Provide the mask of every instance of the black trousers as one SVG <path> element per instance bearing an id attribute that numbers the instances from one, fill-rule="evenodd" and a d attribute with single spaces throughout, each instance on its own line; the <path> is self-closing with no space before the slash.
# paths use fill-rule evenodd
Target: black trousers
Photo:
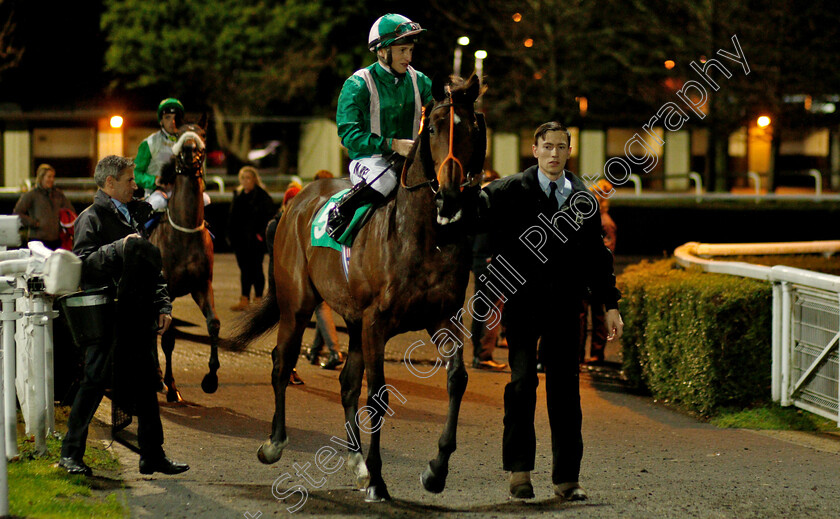
<path id="1" fill-rule="evenodd" d="M 538 378 L 536 368 L 536 347 L 541 338 L 541 360 L 545 368 L 546 399 L 551 435 L 553 468 L 552 477 L 553 484 L 578 481 L 583 450 L 583 443 L 581 431 L 582 415 L 580 402 L 578 350 L 580 301 L 561 303 L 553 302 L 538 306 L 530 304 L 528 309 L 509 303 L 504 309 L 512 380 L 505 388 L 504 401 L 503 466 L 505 471 L 520 472 L 533 471 L 536 452 L 536 439 L 534 423 Z"/>
<path id="2" fill-rule="evenodd" d="M 262 268 L 262 264 L 265 253 L 265 244 L 260 242 L 237 245 L 234 249 L 235 255 L 240 272 L 241 291 L 241 295 L 249 298 L 252 286 L 254 289 L 254 295 L 262 298 L 265 286 L 265 276 Z"/>
<path id="3" fill-rule="evenodd" d="M 492 331 L 487 327 L 488 323 L 473 318 L 471 328 L 474 360 L 482 361 L 493 360 L 493 355 L 501 326 L 498 322 Z M 481 292 L 488 298 L 492 300 L 497 310 L 501 311 L 503 308 L 503 303 L 487 286 L 480 278 L 483 275 L 489 275 L 489 271 L 486 264 L 477 267 L 473 266 L 475 293 Z M 476 308 L 476 312 L 483 312 L 487 309 L 482 305 Z"/>
<path id="4" fill-rule="evenodd" d="M 103 397 L 107 381 L 111 374 L 111 354 L 109 345 L 103 344 L 88 347 L 85 354 L 84 376 L 75 399 L 68 420 L 68 431 L 62 443 L 61 457 L 70 457 L 78 461 L 83 460 L 90 423 Z M 138 422 L 138 441 L 142 456 L 153 458 L 163 456 L 162 444 L 164 440 L 156 391 L 138 391 L 135 399 Z"/>

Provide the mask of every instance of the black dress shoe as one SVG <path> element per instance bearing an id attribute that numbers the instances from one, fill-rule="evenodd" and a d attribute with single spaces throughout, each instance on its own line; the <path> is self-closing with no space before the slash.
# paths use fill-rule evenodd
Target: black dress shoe
<path id="1" fill-rule="evenodd" d="M 311 348 L 308 348 L 305 353 L 305 358 L 313 365 L 319 365 L 319 352 L 315 351 Z"/>
<path id="2" fill-rule="evenodd" d="M 91 476 L 92 472 L 91 468 L 82 461 L 78 461 L 70 457 L 61 457 L 58 465 L 66 470 L 69 474 Z"/>
<path id="3" fill-rule="evenodd" d="M 140 457 L 139 470 L 141 474 L 151 474 L 158 472 L 169 475 L 173 475 L 182 473 L 188 471 L 190 467 L 184 463 L 179 463 L 171 460 L 165 456 L 158 458 L 152 458 Z"/>
<path id="4" fill-rule="evenodd" d="M 323 361 L 321 361 L 320 365 L 322 369 L 333 370 L 344 362 L 342 357 L 339 353 L 335 352 L 331 352 L 328 358 Z"/>

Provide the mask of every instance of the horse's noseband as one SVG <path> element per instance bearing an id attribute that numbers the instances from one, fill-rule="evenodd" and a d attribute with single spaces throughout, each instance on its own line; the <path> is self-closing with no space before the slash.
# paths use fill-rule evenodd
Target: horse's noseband
<path id="1" fill-rule="evenodd" d="M 199 134 L 192 130 L 188 130 L 179 136 L 178 140 L 173 147 L 173 154 L 177 157 L 176 166 L 176 173 L 182 175 L 193 175 L 197 177 L 203 177 L 203 165 L 206 153 L 205 143 L 203 139 Z M 189 140 L 193 141 L 193 146 L 186 146 L 185 144 Z M 186 157 L 188 151 L 190 151 L 191 158 Z"/>
<path id="2" fill-rule="evenodd" d="M 411 186 L 406 185 L 405 178 L 409 160 L 404 165 L 401 177 L 401 186 L 410 191 L 428 185 L 434 193 L 438 193 L 440 189 L 443 170 L 447 162 L 453 162 L 459 171 L 458 180 L 461 192 L 466 187 L 476 185 L 480 175 L 474 174 L 471 170 L 465 171 L 461 162 L 454 154 L 454 146 L 455 104 L 450 97 L 448 101 L 432 108 L 429 114 L 421 120 L 420 134 L 421 138 L 428 138 L 429 132 L 426 122 L 431 116 L 431 112 L 449 107 L 449 145 L 447 155 L 439 166 L 437 172 L 427 170 L 426 175 L 427 181 Z M 475 111 L 477 121 L 478 131 L 484 131 L 484 127 Z M 466 181 L 461 182 L 462 178 Z"/>

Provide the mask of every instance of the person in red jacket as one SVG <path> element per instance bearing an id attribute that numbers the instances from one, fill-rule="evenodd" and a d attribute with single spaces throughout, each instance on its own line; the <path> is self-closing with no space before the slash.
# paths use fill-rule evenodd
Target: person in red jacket
<path id="1" fill-rule="evenodd" d="M 61 235 L 60 214 L 62 210 L 68 211 L 74 215 L 73 207 L 61 190 L 55 186 L 55 169 L 48 164 L 41 164 L 36 171 L 36 187 L 30 191 L 22 195 L 15 206 L 13 212 L 20 216 L 23 225 L 29 229 L 29 241 L 40 241 L 49 248 L 54 250 L 62 246 Z"/>

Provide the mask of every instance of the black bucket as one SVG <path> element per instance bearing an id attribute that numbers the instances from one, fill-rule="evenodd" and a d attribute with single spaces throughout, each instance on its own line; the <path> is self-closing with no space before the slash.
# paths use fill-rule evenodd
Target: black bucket
<path id="1" fill-rule="evenodd" d="M 98 344 L 109 341 L 113 338 L 115 304 L 110 294 L 110 290 L 106 288 L 96 288 L 64 296 L 58 300 L 76 346 L 83 349 L 91 345 Z"/>

